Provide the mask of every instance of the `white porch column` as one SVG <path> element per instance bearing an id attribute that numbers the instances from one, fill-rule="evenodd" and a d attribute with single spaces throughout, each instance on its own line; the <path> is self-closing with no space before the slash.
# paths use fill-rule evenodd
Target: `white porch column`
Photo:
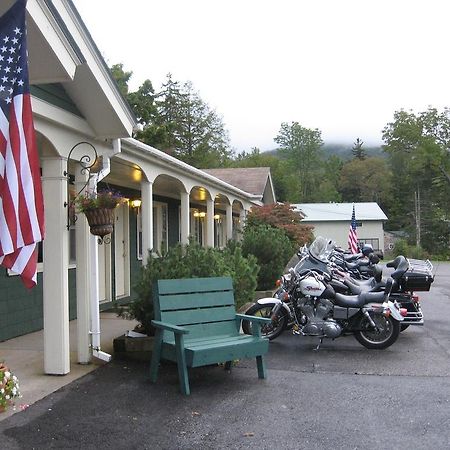
<path id="1" fill-rule="evenodd" d="M 233 239 L 233 231 L 232 226 L 233 228 L 232 211 L 232 205 L 230 204 L 226 204 L 226 241 L 229 241 Z"/>
<path id="2" fill-rule="evenodd" d="M 214 247 L 214 200 L 207 197 L 206 202 L 206 216 L 205 220 L 206 224 L 206 246 L 210 247 Z"/>
<path id="3" fill-rule="evenodd" d="M 180 195 L 181 202 L 180 213 L 180 236 L 182 245 L 187 245 L 189 241 L 189 235 L 190 231 L 189 227 L 190 221 L 190 210 L 189 193 L 185 192 L 181 192 Z"/>
<path id="4" fill-rule="evenodd" d="M 154 245 L 153 240 L 153 183 L 148 181 L 143 180 L 141 183 L 141 196 L 142 202 L 141 206 L 142 226 L 142 264 L 145 265 L 148 259 L 149 251 L 152 250 Z"/>
<path id="5" fill-rule="evenodd" d="M 75 224 L 76 246 L 76 288 L 77 310 L 77 351 L 78 363 L 82 364 L 86 364 L 91 361 L 90 336 L 90 287 L 91 283 L 90 276 L 91 276 L 90 255 L 90 235 L 88 223 L 85 215 L 81 213 L 77 213 L 77 219 Z M 82 172 L 80 167 L 77 167 L 75 178 L 75 188 L 77 193 L 85 186 L 88 179 L 88 174 Z"/>
<path id="6" fill-rule="evenodd" d="M 46 374 L 63 375 L 70 372 L 69 329 L 68 263 L 69 258 L 68 247 L 67 208 L 63 206 L 67 200 L 67 178 L 63 175 L 66 168 L 66 160 L 58 157 L 42 158 L 42 176 L 45 213 L 46 236 L 43 242 L 44 266 L 43 279 L 44 349 L 44 370 Z"/>

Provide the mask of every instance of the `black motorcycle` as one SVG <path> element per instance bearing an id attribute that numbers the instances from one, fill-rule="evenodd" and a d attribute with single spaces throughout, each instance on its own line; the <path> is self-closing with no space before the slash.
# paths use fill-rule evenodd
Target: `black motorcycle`
<path id="1" fill-rule="evenodd" d="M 357 295 L 346 295 L 336 292 L 333 286 L 333 278 L 324 241 L 318 238 L 308 250 L 308 255 L 304 254 L 298 264 L 286 275 L 282 277 L 282 285 L 277 293 L 280 298 L 271 298 L 261 299 L 245 313 L 253 315 L 269 316 L 273 321 L 261 330 L 270 339 L 275 339 L 291 322 L 294 335 L 315 336 L 320 339 L 319 347 L 324 338 L 334 339 L 340 336 L 351 334 L 366 348 L 379 349 L 387 348 L 397 340 L 400 330 L 400 323 L 403 319 L 402 312 L 396 303 L 389 300 L 393 282 L 388 280 L 382 292 L 362 292 Z M 243 320 L 243 331 L 251 334 L 251 324 Z"/>

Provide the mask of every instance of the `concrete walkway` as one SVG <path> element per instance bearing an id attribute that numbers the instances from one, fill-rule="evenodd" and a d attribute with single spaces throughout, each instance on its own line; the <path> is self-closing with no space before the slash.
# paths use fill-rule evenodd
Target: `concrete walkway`
<path id="1" fill-rule="evenodd" d="M 44 341 L 43 330 L 5 341 L 0 343 L 0 361 L 4 361 L 19 379 L 22 397 L 16 401 L 16 409 L 9 408 L 6 412 L 0 414 L 0 421 L 23 409 L 77 379 L 105 364 L 103 361 L 94 358 L 90 364 L 82 365 L 77 363 L 77 321 L 70 321 L 70 334 L 71 370 L 69 374 L 61 376 L 44 375 Z M 134 328 L 137 322 L 119 318 L 115 313 L 105 312 L 101 314 L 101 349 L 106 352 L 112 354 L 113 350 L 113 339 Z"/>

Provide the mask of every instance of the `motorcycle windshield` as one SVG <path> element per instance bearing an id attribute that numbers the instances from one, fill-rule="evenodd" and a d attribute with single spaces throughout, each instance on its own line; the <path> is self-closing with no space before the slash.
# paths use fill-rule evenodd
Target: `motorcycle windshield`
<path id="1" fill-rule="evenodd" d="M 320 261 L 328 262 L 328 258 L 333 251 L 336 245 L 335 242 L 325 238 L 319 235 L 314 241 L 309 248 L 309 252 L 312 257 Z"/>
<path id="2" fill-rule="evenodd" d="M 328 257 L 334 249 L 333 243 L 334 242 L 322 237 L 317 237 L 315 241 L 311 245 L 308 250 L 308 252 L 297 264 L 294 269 L 296 273 L 300 274 L 305 271 L 312 270 L 323 273 L 331 274 L 328 264 L 329 262 Z"/>

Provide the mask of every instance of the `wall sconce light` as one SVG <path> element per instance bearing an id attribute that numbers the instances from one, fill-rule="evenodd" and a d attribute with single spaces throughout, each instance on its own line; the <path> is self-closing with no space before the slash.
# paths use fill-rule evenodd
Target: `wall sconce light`
<path id="1" fill-rule="evenodd" d="M 198 217 L 202 218 L 206 217 L 206 213 L 204 212 L 195 211 L 193 214 L 194 217 Z"/>
<path id="2" fill-rule="evenodd" d="M 133 199 L 135 200 L 131 200 L 130 205 L 133 208 L 137 208 L 141 207 L 142 201 L 139 199 Z"/>
<path id="3" fill-rule="evenodd" d="M 215 214 L 214 217 L 215 220 L 219 220 L 220 219 L 220 215 L 219 214 Z"/>

